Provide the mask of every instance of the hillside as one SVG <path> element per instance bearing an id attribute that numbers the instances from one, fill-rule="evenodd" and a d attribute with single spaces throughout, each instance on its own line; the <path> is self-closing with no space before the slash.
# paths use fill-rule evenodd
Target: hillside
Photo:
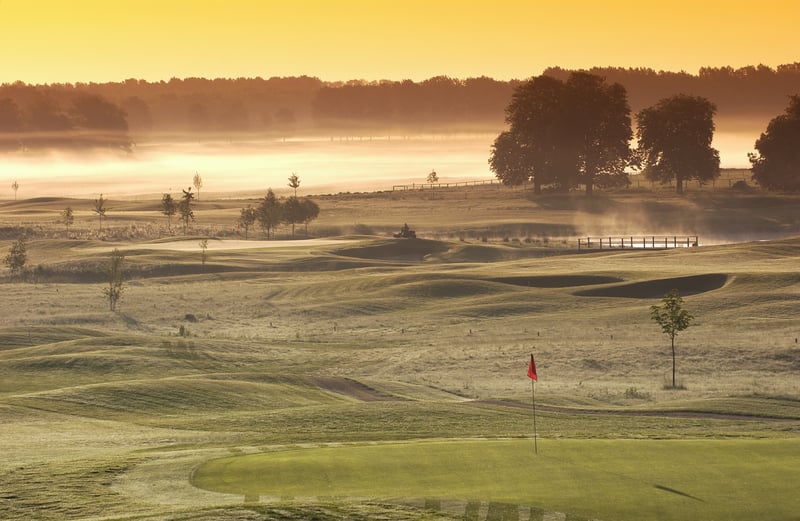
<path id="1" fill-rule="evenodd" d="M 462 519 L 473 510 L 486 520 L 511 510 L 582 519 L 682 519 L 747 519 L 754 503 L 775 519 L 789 519 L 798 504 L 787 491 L 795 468 L 800 406 L 797 316 L 800 311 L 800 245 L 795 196 L 701 192 L 683 198 L 624 193 L 588 199 L 577 195 L 536 197 L 508 189 L 487 188 L 470 191 L 346 194 L 317 197 L 323 212 L 310 230 L 343 231 L 336 238 L 299 240 L 245 240 L 218 234 L 201 263 L 198 235 L 155 238 L 124 235 L 135 228 L 161 229 L 152 201 L 127 201 L 108 220 L 109 237 L 65 239 L 53 216 L 67 201 L 59 199 L 2 203 L 0 217 L 7 230 L 30 229 L 31 276 L 26 282 L 4 277 L 0 332 L 0 438 L 6 453 L 0 465 L 0 506 L 4 519 L 149 519 Z M 666 231 L 699 232 L 701 246 L 692 248 L 578 250 L 572 237 L 590 233 L 655 232 L 655 221 Z M 669 340 L 650 319 L 650 308 L 671 288 L 679 288 L 697 322 L 677 338 L 680 391 L 664 386 L 670 370 Z M 502 478 L 521 483 L 533 455 L 518 456 L 531 437 L 531 385 L 525 373 L 531 351 L 538 364 L 539 441 L 552 484 L 542 495 L 523 487 L 491 487 Z M 104 266 L 114 246 L 125 252 L 128 277 L 118 312 L 110 312 L 102 290 Z M 199 205 L 193 232 L 229 224 L 246 200 L 206 200 Z M 418 240 L 389 238 L 405 220 L 417 230 Z M 87 214 L 75 226 L 75 234 L 91 234 L 95 221 Z M 634 504 L 622 499 L 632 489 L 648 500 Z M 750 242 L 758 234 L 795 237 Z M 443 462 L 436 472 L 422 464 L 427 461 Z M 695 472 L 689 462 L 709 460 Z M 724 491 L 714 473 L 726 475 Z"/>

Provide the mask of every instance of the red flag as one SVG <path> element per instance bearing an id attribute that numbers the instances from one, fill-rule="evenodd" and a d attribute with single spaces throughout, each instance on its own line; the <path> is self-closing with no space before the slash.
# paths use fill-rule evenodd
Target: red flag
<path id="1" fill-rule="evenodd" d="M 535 381 L 538 381 L 536 367 L 533 354 L 531 354 L 530 364 L 529 366 L 528 373 L 528 377 Z"/>

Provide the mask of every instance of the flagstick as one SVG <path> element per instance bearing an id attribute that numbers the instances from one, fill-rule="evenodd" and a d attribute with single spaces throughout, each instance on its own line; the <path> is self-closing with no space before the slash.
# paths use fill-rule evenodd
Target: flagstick
<path id="1" fill-rule="evenodd" d="M 534 440 L 535 454 L 539 455 L 538 454 L 537 435 L 536 417 L 535 396 L 535 385 L 536 381 L 531 378 L 532 388 L 532 400 L 533 416 L 534 436 Z"/>

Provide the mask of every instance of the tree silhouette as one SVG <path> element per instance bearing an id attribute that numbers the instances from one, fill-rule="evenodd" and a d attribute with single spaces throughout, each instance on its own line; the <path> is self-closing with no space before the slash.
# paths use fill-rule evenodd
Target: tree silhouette
<path id="1" fill-rule="evenodd" d="M 297 189 L 299 188 L 300 184 L 300 180 L 298 176 L 293 172 L 291 176 L 288 178 L 289 184 L 288 182 L 288 186 L 294 189 L 294 195 L 296 198 L 297 194 Z"/>
<path id="2" fill-rule="evenodd" d="M 752 168 L 753 179 L 765 189 L 795 191 L 800 190 L 800 95 L 790 96 L 790 102 L 784 114 L 777 116 L 770 121 L 765 132 L 761 134 L 755 144 L 758 155 L 754 154 L 749 155 Z"/>
<path id="3" fill-rule="evenodd" d="M 240 217 L 238 223 L 245 231 L 245 239 L 249 238 L 248 237 L 248 232 L 250 227 L 256 222 L 257 216 L 257 210 L 248 205 L 246 208 L 242 208 L 240 213 Z"/>
<path id="4" fill-rule="evenodd" d="M 672 364 L 672 388 L 676 388 L 676 363 L 675 340 L 678 333 L 688 328 L 693 318 L 683 307 L 683 300 L 678 294 L 678 289 L 673 289 L 663 297 L 661 306 L 651 306 L 651 317 L 662 328 L 662 332 L 669 335 L 671 342 Z"/>
<path id="5" fill-rule="evenodd" d="M 20 145 L 18 136 L 14 135 L 22 130 L 22 116 L 16 102 L 10 98 L 4 98 L 0 100 L 0 150 L 11 150 L 18 149 Z"/>
<path id="6" fill-rule="evenodd" d="M 186 190 L 182 190 L 183 194 L 182 198 L 178 203 L 178 213 L 180 214 L 183 225 L 183 231 L 186 235 L 188 228 L 189 222 L 194 220 L 193 207 L 192 209 L 194 195 L 191 191 L 191 186 Z"/>
<path id="7" fill-rule="evenodd" d="M 14 199 L 16 202 L 17 198 L 17 192 L 19 188 L 19 184 L 17 180 L 14 180 L 11 185 L 11 187 L 14 192 Z"/>
<path id="8" fill-rule="evenodd" d="M 68 206 L 61 213 L 62 221 L 66 227 L 66 238 L 69 239 L 69 227 L 73 224 L 74 220 L 74 216 L 73 209 Z"/>
<path id="9" fill-rule="evenodd" d="M 201 176 L 196 172 L 195 176 L 193 178 L 193 185 L 197 191 L 197 201 L 201 200 L 200 199 L 200 189 L 201 189 L 203 185 L 203 181 Z"/>
<path id="10" fill-rule="evenodd" d="M 11 271 L 13 275 L 17 275 L 22 272 L 27 262 L 27 250 L 25 238 L 23 237 L 16 240 L 11 246 L 9 252 L 4 259 L 4 263 Z"/>
<path id="11" fill-rule="evenodd" d="M 585 186 L 587 196 L 591 195 L 595 184 L 602 186 L 613 186 L 627 183 L 627 176 L 624 170 L 631 156 L 630 141 L 633 135 L 631 128 L 630 110 L 625 88 L 617 83 L 608 86 L 603 77 L 586 73 L 573 73 L 566 82 L 567 110 L 566 118 L 563 122 L 567 127 L 565 134 L 573 137 L 575 141 L 577 180 Z"/>
<path id="12" fill-rule="evenodd" d="M 506 121 L 510 126 L 509 130 L 500 134 L 494 142 L 489 160 L 490 167 L 504 184 L 518 185 L 532 180 L 537 194 L 545 184 L 555 184 L 562 189 L 567 189 L 579 183 L 584 183 L 587 195 L 591 195 L 595 186 L 611 186 L 628 181 L 624 169 L 631 155 L 629 144 L 632 135 L 629 108 L 625 89 L 619 84 L 608 85 L 602 77 L 586 73 L 572 73 L 565 82 L 548 76 L 537 77 L 517 87 L 506 110 Z"/>
<path id="13" fill-rule="evenodd" d="M 265 196 L 261 201 L 256 210 L 257 219 L 261 227 L 265 230 L 268 241 L 270 238 L 270 231 L 275 229 L 282 220 L 283 216 L 283 205 L 277 199 L 271 187 Z"/>
<path id="14" fill-rule="evenodd" d="M 124 262 L 124 255 L 115 247 L 111 253 L 110 261 L 106 271 L 108 285 L 103 290 L 104 295 L 108 298 L 110 311 L 115 311 L 119 300 L 124 290 L 123 266 Z"/>
<path id="15" fill-rule="evenodd" d="M 308 236 L 308 224 L 319 216 L 320 210 L 319 206 L 315 202 L 309 198 L 304 198 L 306 199 L 301 200 L 301 219 L 305 226 L 305 235 Z"/>
<path id="16" fill-rule="evenodd" d="M 717 107 L 705 98 L 681 94 L 660 100 L 656 105 L 639 111 L 637 115 L 638 127 L 637 131 L 638 153 L 643 162 L 643 172 L 648 179 L 665 183 L 675 180 L 677 193 L 682 194 L 685 180 L 695 179 L 702 182 L 712 180 L 719 176 L 720 170 L 719 152 L 711 147 L 714 130 L 713 118 Z"/>
<path id="17" fill-rule="evenodd" d="M 171 217 L 177 213 L 178 208 L 178 204 L 169 193 L 165 193 L 162 198 L 161 205 L 161 213 L 168 217 L 168 232 L 171 233 Z"/>
<path id="18" fill-rule="evenodd" d="M 98 215 L 100 223 L 99 226 L 99 231 L 102 232 L 102 221 L 105 216 L 108 209 L 106 205 L 107 201 L 108 200 L 104 199 L 102 194 L 100 194 L 100 197 L 94 201 L 94 206 L 92 211 Z"/>
<path id="19" fill-rule="evenodd" d="M 298 198 L 294 196 L 290 196 L 282 205 L 282 222 L 291 225 L 293 238 L 295 235 L 295 225 L 299 222 L 303 222 L 304 218 L 304 210 L 303 206 Z"/>
<path id="20" fill-rule="evenodd" d="M 438 183 L 439 180 L 438 175 L 435 170 L 431 170 L 426 179 L 427 182 L 432 185 Z"/>

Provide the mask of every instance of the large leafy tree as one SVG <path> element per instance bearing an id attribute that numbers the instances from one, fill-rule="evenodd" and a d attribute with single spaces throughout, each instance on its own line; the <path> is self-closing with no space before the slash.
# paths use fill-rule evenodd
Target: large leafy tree
<path id="1" fill-rule="evenodd" d="M 625 88 L 617 83 L 607 85 L 602 77 L 586 73 L 573 73 L 566 82 L 567 112 L 564 123 L 568 126 L 565 135 L 572 139 L 576 155 L 576 173 L 578 182 L 584 184 L 587 195 L 591 195 L 595 186 L 612 186 L 629 183 L 625 169 L 632 154 L 630 143 L 633 135 L 631 127 L 630 109 Z"/>
<path id="2" fill-rule="evenodd" d="M 713 118 L 716 112 L 716 106 L 706 98 L 680 94 L 659 101 L 656 105 L 640 110 L 636 116 L 638 124 L 637 133 L 639 157 L 642 161 L 644 174 L 648 179 L 664 183 L 675 181 L 677 194 L 682 194 L 685 181 L 694 179 L 702 182 L 712 180 L 719 176 L 720 170 L 719 152 L 711 146 L 715 128 Z"/>
<path id="3" fill-rule="evenodd" d="M 800 190 L 800 95 L 795 95 L 790 97 L 790 103 L 784 114 L 778 116 L 770 121 L 765 132 L 761 135 L 754 145 L 759 155 L 753 154 L 749 155 L 752 166 L 753 179 L 766 189 L 796 191 Z"/>
<path id="4" fill-rule="evenodd" d="M 595 186 L 607 186 L 624 182 L 627 178 L 624 169 L 631 155 L 629 143 L 632 136 L 629 105 L 625 88 L 618 84 L 608 85 L 602 77 L 586 73 L 572 73 L 566 82 L 547 76 L 536 77 L 517 88 L 506 111 L 506 121 L 510 126 L 509 130 L 500 134 L 493 144 L 489 162 L 497 177 L 506 184 L 518 185 L 532 180 L 536 193 L 540 192 L 543 185 L 550 184 L 566 189 L 581 183 L 586 187 L 586 193 L 590 196 Z"/>
<path id="5" fill-rule="evenodd" d="M 529 182 L 533 182 L 535 192 L 540 194 L 542 186 L 555 182 L 563 166 L 569 163 L 571 159 L 560 122 L 563 110 L 562 106 L 564 82 L 548 76 L 538 76 L 519 86 L 514 92 L 510 103 L 506 109 L 506 121 L 511 128 L 497 137 L 492 147 L 489 163 L 497 178 L 506 185 L 515 186 Z"/>

